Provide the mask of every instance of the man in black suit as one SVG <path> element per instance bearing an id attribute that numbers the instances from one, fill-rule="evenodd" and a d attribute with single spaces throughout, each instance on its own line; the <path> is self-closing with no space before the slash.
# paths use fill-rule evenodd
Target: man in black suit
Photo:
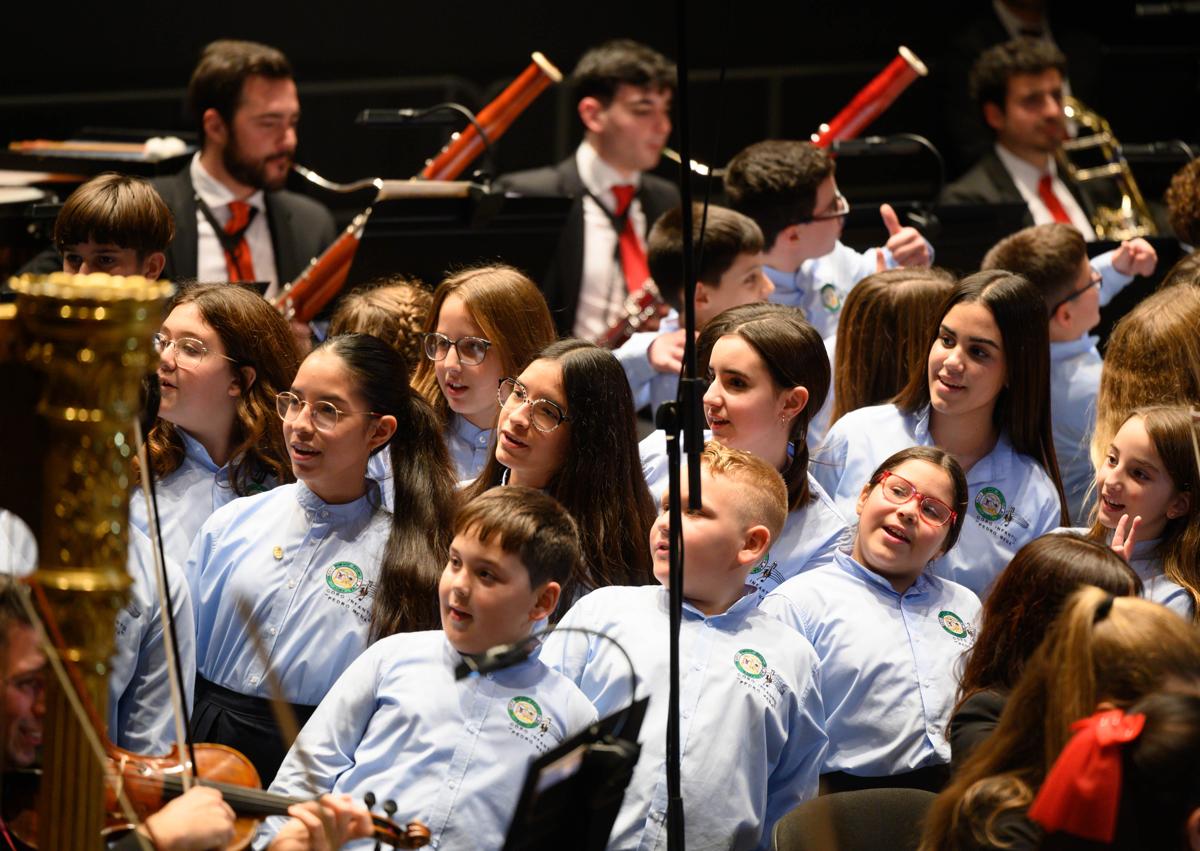
<path id="1" fill-rule="evenodd" d="M 586 52 L 571 77 L 578 96 L 578 112 L 585 129 L 583 141 L 574 154 L 557 165 L 501 176 L 496 188 L 515 194 L 535 196 L 565 196 L 574 198 L 560 241 L 542 287 L 560 332 L 595 340 L 624 315 L 623 305 L 629 292 L 640 289 L 644 275 L 645 239 L 650 227 L 661 214 L 679 205 L 680 197 L 674 184 L 646 173 L 657 165 L 671 129 L 670 109 L 675 83 L 674 68 L 659 52 L 630 40 L 615 40 Z M 628 259 L 620 245 L 620 235 L 629 221 L 642 253 L 640 261 Z M 625 209 L 618 197 L 633 194 Z"/>
<path id="2" fill-rule="evenodd" d="M 962 177 L 944 189 L 940 200 L 944 203 L 1025 203 L 1028 209 L 1026 226 L 1057 221 L 1075 226 L 1088 241 L 1096 238 L 1091 222 L 1093 203 L 1080 185 L 1058 171 L 1055 157 L 1067 135 L 1063 101 L 1063 81 L 1067 60 L 1050 42 L 1022 37 L 986 50 L 972 68 L 970 83 L 972 93 L 996 142 Z"/>
<path id="3" fill-rule="evenodd" d="M 222 40 L 207 45 L 191 78 L 187 99 L 201 131 L 202 147 L 186 168 L 174 175 L 153 178 L 150 182 L 173 214 L 176 236 L 167 248 L 165 268 L 159 268 L 160 277 L 175 280 L 268 282 L 268 297 L 297 276 L 337 236 L 330 211 L 316 201 L 284 189 L 295 149 L 299 104 L 291 67 L 285 56 L 274 48 L 250 42 Z M 60 270 L 70 271 L 57 251 L 49 250 L 28 263 L 22 272 L 45 273 Z M 249 223 L 238 233 L 226 233 L 234 213 L 231 205 L 240 206 Z"/>
<path id="4" fill-rule="evenodd" d="M 176 217 L 176 238 L 169 249 L 166 276 L 179 278 L 267 281 L 269 297 L 298 275 L 336 236 L 331 213 L 316 201 L 283 189 L 293 162 L 300 108 L 290 63 L 281 52 L 269 46 L 245 41 L 220 40 L 207 45 L 188 85 L 188 105 L 201 131 L 202 148 L 186 169 L 173 176 L 154 180 L 154 184 Z M 249 222 L 241 227 L 235 219 L 239 211 Z"/>

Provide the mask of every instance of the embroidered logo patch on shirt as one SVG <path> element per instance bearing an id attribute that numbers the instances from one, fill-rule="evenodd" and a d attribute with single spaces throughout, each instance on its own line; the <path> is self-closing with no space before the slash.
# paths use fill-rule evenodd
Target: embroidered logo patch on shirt
<path id="1" fill-rule="evenodd" d="M 986 520 L 995 521 L 1000 519 L 1005 513 L 1007 503 L 1003 493 L 995 487 L 985 487 L 977 493 L 974 503 L 978 514 Z"/>
<path id="2" fill-rule="evenodd" d="M 538 726 L 542 718 L 542 714 L 539 704 L 529 696 L 516 696 L 509 701 L 507 709 L 509 717 L 517 724 L 526 729 L 532 729 Z"/>
<path id="3" fill-rule="evenodd" d="M 357 565 L 348 561 L 338 561 L 326 570 L 326 582 L 329 588 L 335 592 L 343 594 L 352 593 L 358 589 L 363 579 L 363 573 Z"/>
<path id="4" fill-rule="evenodd" d="M 837 312 L 841 306 L 841 295 L 833 283 L 826 283 L 820 288 L 819 293 L 822 306 L 830 313 Z"/>
<path id="5" fill-rule="evenodd" d="M 974 631 L 968 623 L 952 610 L 943 610 L 938 613 L 938 619 L 942 629 L 952 637 L 955 643 L 965 648 L 969 648 L 973 643 Z"/>
<path id="6" fill-rule="evenodd" d="M 762 678 L 767 668 L 767 664 L 763 655 L 753 649 L 742 649 L 735 654 L 734 663 L 738 671 L 745 675 L 754 679 Z"/>

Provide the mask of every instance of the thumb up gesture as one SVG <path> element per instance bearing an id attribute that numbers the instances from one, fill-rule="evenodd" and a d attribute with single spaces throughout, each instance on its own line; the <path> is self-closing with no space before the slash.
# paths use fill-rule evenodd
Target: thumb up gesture
<path id="1" fill-rule="evenodd" d="M 929 266 L 931 262 L 929 247 L 916 228 L 902 226 L 895 211 L 890 205 L 885 203 L 880 206 L 880 214 L 889 235 L 885 246 L 900 266 Z"/>

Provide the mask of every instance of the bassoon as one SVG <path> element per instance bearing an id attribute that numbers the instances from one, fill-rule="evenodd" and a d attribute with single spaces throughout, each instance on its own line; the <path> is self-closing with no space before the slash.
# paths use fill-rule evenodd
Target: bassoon
<path id="1" fill-rule="evenodd" d="M 413 185 L 418 181 L 453 181 L 485 150 L 484 140 L 474 126 L 470 125 L 464 130 L 455 134 L 439 154 L 428 161 L 413 181 L 382 181 L 373 203 L 355 218 L 336 241 L 319 256 L 292 282 L 286 286 L 274 304 L 287 318 L 305 322 L 310 321 L 334 298 L 344 285 L 374 204 L 395 197 L 447 193 L 443 192 L 425 192 Z M 562 73 L 539 52 L 534 52 L 528 67 L 477 115 L 477 122 L 484 132 L 488 143 L 493 142 L 506 132 L 517 117 L 550 85 L 561 81 Z"/>

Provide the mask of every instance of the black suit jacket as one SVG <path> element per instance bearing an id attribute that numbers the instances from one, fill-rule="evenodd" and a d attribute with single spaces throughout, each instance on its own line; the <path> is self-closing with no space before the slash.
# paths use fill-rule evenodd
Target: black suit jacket
<path id="1" fill-rule="evenodd" d="M 993 149 L 986 152 L 982 158 L 960 178 L 944 188 L 939 199 L 942 204 L 977 204 L 1026 203 L 1000 158 Z M 1076 183 L 1060 170 L 1059 177 L 1089 218 L 1093 217 L 1094 209 L 1093 201 L 1080 185 Z M 1034 225 L 1032 214 L 1026 210 L 1024 226 Z"/>
<path id="2" fill-rule="evenodd" d="M 584 257 L 584 218 L 583 201 L 585 191 L 573 154 L 556 165 L 504 175 L 495 183 L 498 190 L 536 197 L 552 196 L 573 198 L 555 254 L 541 282 L 541 286 L 560 335 L 567 336 L 572 333 L 582 280 Z M 640 202 L 649 228 L 664 212 L 681 204 L 679 192 L 674 184 L 650 174 L 643 174 L 636 197 Z"/>
<path id="3" fill-rule="evenodd" d="M 316 201 L 293 192 L 283 190 L 264 193 L 277 271 L 281 285 L 294 280 L 310 262 L 336 239 L 336 226 L 329 210 Z M 185 169 L 175 175 L 153 178 L 152 183 L 174 215 L 175 237 L 168 249 L 163 277 L 172 280 L 195 279 L 197 274 L 197 212 L 189 168 Z"/>
<path id="4" fill-rule="evenodd" d="M 277 271 L 281 285 L 294 280 L 306 267 L 311 259 L 326 249 L 336 239 L 336 227 L 331 213 L 320 203 L 293 192 L 284 190 L 265 193 L 268 222 L 274 251 Z M 166 253 L 166 263 L 161 277 L 168 280 L 193 280 L 197 277 L 198 245 L 195 193 L 190 177 L 190 169 L 186 168 L 174 175 L 151 178 L 151 182 L 174 216 L 175 236 Z M 21 273 L 46 274 L 62 270 L 62 259 L 56 249 L 51 248 L 40 254 L 21 269 Z"/>

